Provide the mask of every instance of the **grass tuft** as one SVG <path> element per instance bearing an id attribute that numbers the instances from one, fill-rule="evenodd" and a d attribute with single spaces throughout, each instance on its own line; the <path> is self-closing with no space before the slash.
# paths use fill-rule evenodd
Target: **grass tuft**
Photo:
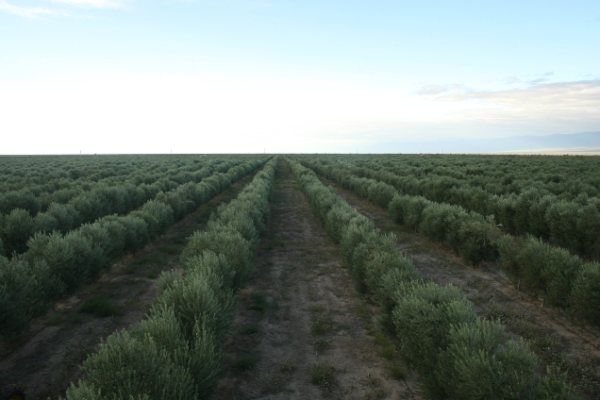
<path id="1" fill-rule="evenodd" d="M 335 368 L 328 364 L 320 362 L 313 365 L 311 369 L 311 382 L 315 385 L 327 390 L 332 388 L 336 385 L 335 374 Z"/>

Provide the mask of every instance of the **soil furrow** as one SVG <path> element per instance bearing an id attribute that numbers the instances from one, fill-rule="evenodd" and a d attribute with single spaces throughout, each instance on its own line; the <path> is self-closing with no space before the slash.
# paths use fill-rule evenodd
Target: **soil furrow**
<path id="1" fill-rule="evenodd" d="M 329 238 L 310 208 L 308 201 L 297 185 L 287 165 L 280 165 L 274 189 L 272 211 L 266 239 L 257 257 L 255 275 L 244 290 L 240 291 L 240 306 L 234 322 L 233 333 L 227 344 L 228 355 L 227 372 L 217 388 L 217 399 L 411 399 L 422 398 L 414 376 L 404 372 L 400 378 L 392 376 L 396 360 L 391 361 L 383 357 L 374 332 L 374 306 L 365 304 L 354 287 L 348 271 L 343 267 L 339 250 Z"/>

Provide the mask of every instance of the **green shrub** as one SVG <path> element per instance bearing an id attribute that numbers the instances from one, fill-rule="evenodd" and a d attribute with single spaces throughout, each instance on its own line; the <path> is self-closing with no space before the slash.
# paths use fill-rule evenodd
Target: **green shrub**
<path id="1" fill-rule="evenodd" d="M 56 297 L 63 289 L 60 283 L 53 278 L 47 264 L 41 261 L 37 261 L 31 264 L 17 258 L 10 260 L 0 256 L 0 324 L 2 335 L 10 337 L 17 334 L 27 327 L 31 316 L 43 311 L 48 306 L 48 302 L 40 299 L 42 294 L 44 299 Z"/>
<path id="2" fill-rule="evenodd" d="M 499 230 L 486 221 L 479 221 L 475 218 L 469 218 L 459 223 L 458 229 L 454 232 L 455 236 L 452 245 L 463 258 L 475 264 L 484 261 L 488 261 L 495 260 L 498 256 L 497 241 L 501 234 Z"/>
<path id="3" fill-rule="evenodd" d="M 534 206 L 539 203 L 541 195 L 540 191 L 536 189 L 528 189 L 519 194 L 515 202 L 515 229 L 517 233 L 524 233 L 528 232 L 532 223 L 531 219 L 535 219 L 536 215 L 531 211 Z M 543 218 L 545 211 L 540 215 Z"/>
<path id="4" fill-rule="evenodd" d="M 575 314 L 587 320 L 596 325 L 600 326 L 600 263 L 586 263 L 580 268 L 574 281 L 570 296 L 569 302 Z"/>
<path id="5" fill-rule="evenodd" d="M 340 204 L 336 204 L 331 207 L 326 215 L 325 220 L 325 227 L 327 231 L 336 243 L 338 243 L 341 241 L 343 233 L 348 224 L 348 221 L 352 218 L 352 214 L 347 207 L 344 207 Z"/>
<path id="6" fill-rule="evenodd" d="M 378 235 L 374 230 L 371 222 L 365 219 L 354 217 L 349 222 L 342 237 L 341 244 L 342 251 L 344 255 L 349 262 L 350 268 L 358 288 L 362 291 L 366 290 L 365 273 L 365 264 L 367 260 L 376 249 L 378 245 L 377 241 Z"/>
<path id="7" fill-rule="evenodd" d="M 512 196 L 502 196 L 496 198 L 494 214 L 497 218 L 503 229 L 507 232 L 514 233 L 516 230 L 515 226 L 516 202 L 515 198 Z"/>
<path id="8" fill-rule="evenodd" d="M 388 209 L 393 218 L 396 222 L 401 223 L 415 230 L 419 229 L 423 216 L 424 210 L 432 205 L 433 203 L 423 197 L 417 196 L 395 196 L 390 203 Z"/>
<path id="9" fill-rule="evenodd" d="M 34 228 L 35 232 L 45 233 L 49 233 L 60 229 L 60 225 L 58 220 L 54 216 L 49 213 L 40 213 L 35 216 L 34 221 Z"/>
<path id="10" fill-rule="evenodd" d="M 545 376 L 542 377 L 541 382 L 537 385 L 535 399 L 546 400 L 580 400 L 581 398 L 573 393 L 572 389 L 567 382 L 567 379 L 565 374 L 555 370 L 548 368 Z"/>
<path id="11" fill-rule="evenodd" d="M 550 241 L 560 246 L 576 251 L 580 250 L 580 233 L 577 226 L 578 214 L 579 206 L 575 203 L 562 200 L 554 203 L 548 207 L 545 217 L 549 229 Z"/>
<path id="12" fill-rule="evenodd" d="M 82 219 L 78 212 L 73 206 L 68 204 L 52 203 L 46 212 L 57 221 L 57 228 L 64 232 L 69 230 L 78 225 Z"/>
<path id="13" fill-rule="evenodd" d="M 166 193 L 162 192 L 157 195 L 155 199 L 159 202 L 168 205 L 173 211 L 173 215 L 175 219 L 179 219 L 192 210 L 196 203 L 192 200 L 193 194 L 189 192 L 196 186 L 192 183 L 188 183 L 174 191 Z"/>
<path id="14" fill-rule="evenodd" d="M 97 232 L 98 237 L 104 237 L 105 233 L 110 240 L 104 242 L 102 247 L 104 252 L 108 258 L 114 258 L 121 254 L 125 251 L 127 239 L 127 231 L 125 225 L 119 220 L 123 218 L 116 218 L 113 216 L 109 216 L 97 221 L 97 225 L 104 233 Z"/>
<path id="15" fill-rule="evenodd" d="M 548 238 L 550 234 L 548 225 L 546 221 L 546 212 L 555 200 L 554 196 L 546 195 L 530 205 L 528 219 L 528 225 L 527 230 L 523 229 L 523 233 L 528 232 L 534 236 L 544 238 Z"/>
<path id="16" fill-rule="evenodd" d="M 164 322 L 162 326 L 165 330 L 169 329 L 169 334 L 162 335 L 158 339 L 150 335 L 136 335 L 126 331 L 109 336 L 96 353 L 89 357 L 84 363 L 82 369 L 86 379 L 86 387 L 98 388 L 103 397 L 126 399 L 132 397 L 137 398 L 145 396 L 151 399 L 188 399 L 197 398 L 199 394 L 191 371 L 180 363 L 180 357 L 191 350 L 181 333 L 177 332 L 177 324 L 171 319 Z M 71 393 L 77 394 L 77 389 L 72 388 L 67 394 L 67 399 L 71 399 Z"/>
<path id="17" fill-rule="evenodd" d="M 565 306 L 574 278 L 583 262 L 577 257 L 572 255 L 566 250 L 548 245 L 533 237 L 527 237 L 523 242 L 512 249 L 515 255 L 511 257 L 514 263 L 521 281 L 525 287 L 543 296 L 550 304 L 558 306 Z"/>
<path id="18" fill-rule="evenodd" d="M 596 204 L 589 204 L 579 209 L 579 210 L 576 230 L 580 236 L 580 242 L 581 250 L 584 254 L 593 259 L 600 259 L 600 233 L 600 205 Z"/>
<path id="19" fill-rule="evenodd" d="M 361 243 L 365 244 L 367 242 L 375 236 L 375 228 L 373 222 L 367 218 L 361 215 L 358 216 L 354 214 L 345 228 L 341 230 L 342 233 L 340 243 L 343 255 L 348 259 L 352 260 L 356 251 L 356 247 Z"/>
<path id="20" fill-rule="evenodd" d="M 407 280 L 410 276 L 417 277 L 416 272 L 410 260 L 395 250 L 396 237 L 390 236 L 386 238 L 388 242 L 383 242 L 377 250 L 372 252 L 367 257 L 364 264 L 364 278 L 365 284 L 371 293 L 381 296 L 385 296 L 385 294 L 380 292 L 382 288 L 382 277 L 392 270 L 400 270 Z"/>
<path id="21" fill-rule="evenodd" d="M 205 250 L 200 254 L 186 260 L 184 266 L 186 277 L 192 277 L 206 281 L 214 289 L 220 300 L 225 305 L 229 303 L 231 299 L 230 294 L 231 289 L 236 287 L 237 272 L 234 265 L 225 258 L 224 254 L 218 254 L 210 250 Z"/>
<path id="22" fill-rule="evenodd" d="M 252 257 L 250 245 L 248 241 L 242 237 L 240 233 L 232 229 L 220 229 L 215 225 L 212 230 L 197 232 L 190 237 L 187 244 L 182 253 L 181 257 L 184 263 L 189 259 L 201 255 L 205 250 L 209 250 L 217 254 L 222 254 L 231 265 L 240 279 L 247 276 L 250 266 L 249 264 Z"/>
<path id="23" fill-rule="evenodd" d="M 404 205 L 406 200 L 407 200 L 408 196 L 404 196 L 396 194 L 390 201 L 388 205 L 388 211 L 392 219 L 396 222 L 400 224 L 405 224 L 405 214 L 406 214 Z"/>
<path id="24" fill-rule="evenodd" d="M 416 270 L 412 266 L 406 270 L 399 268 L 390 269 L 383 274 L 380 279 L 379 284 L 375 292 L 377 298 L 384 307 L 388 314 L 391 314 L 397 298 L 397 293 L 404 292 L 404 285 L 422 284 L 421 278 Z"/>
<path id="25" fill-rule="evenodd" d="M 191 336 L 186 337 L 177 322 L 179 319 L 174 308 L 169 305 L 164 308 L 153 308 L 153 312 L 133 330 L 133 334 L 139 337 L 151 337 L 160 346 L 168 350 L 178 364 L 183 366 L 191 372 L 198 393 L 204 394 L 209 393 L 214 385 L 221 370 L 222 356 L 217 339 L 219 336 L 209 327 L 205 321 L 198 321 L 195 325 Z"/>
<path id="26" fill-rule="evenodd" d="M 223 333 L 228 326 L 230 314 L 232 311 L 233 301 L 231 293 L 213 281 L 206 280 L 207 274 L 198 270 L 189 272 L 184 279 L 176 280 L 162 292 L 155 307 L 172 307 L 179 322 L 186 335 L 190 336 L 198 322 L 202 321 L 216 332 Z"/>
<path id="27" fill-rule="evenodd" d="M 408 359 L 421 371 L 427 374 L 426 379 L 432 379 L 431 370 L 436 364 L 438 356 L 447 344 L 449 329 L 453 325 L 474 321 L 476 317 L 471 305 L 465 298 L 458 288 L 452 286 L 442 287 L 434 283 L 416 284 L 400 286 L 395 294 L 396 298 L 396 306 L 393 311 L 392 319 L 397 335 Z"/>
<path id="28" fill-rule="evenodd" d="M 171 269 L 166 271 L 162 271 L 159 275 L 156 281 L 157 288 L 159 293 L 161 293 L 168 288 L 172 286 L 174 282 L 182 278 L 182 274 L 176 270 Z"/>
<path id="29" fill-rule="evenodd" d="M 72 385 L 67 389 L 66 394 L 66 398 L 70 400 L 117 400 L 114 396 L 112 397 L 103 396 L 100 390 L 88 382 L 80 382 L 76 385 Z M 147 396 L 143 397 L 132 398 L 138 400 L 150 400 Z"/>
<path id="30" fill-rule="evenodd" d="M 11 210 L 18 208 L 23 209 L 32 214 L 37 213 L 40 207 L 40 203 L 36 195 L 30 190 L 24 188 L 17 191 L 13 191 L 0 194 L 0 212 L 8 213 Z"/>
<path id="31" fill-rule="evenodd" d="M 537 365 L 537 359 L 522 341 L 509 340 L 508 335 L 500 323 L 478 319 L 474 322 L 450 327 L 447 347 L 441 356 L 437 371 L 437 377 L 439 386 L 448 397 L 454 399 L 476 400 L 499 399 L 512 399 L 516 400 L 533 399 L 533 389 L 530 382 L 535 382 L 535 369 Z"/>
<path id="32" fill-rule="evenodd" d="M 514 238 L 507 234 L 505 234 L 500 236 L 496 242 L 499 254 L 499 260 L 503 269 L 508 272 L 514 277 L 518 278 L 520 271 L 520 265 L 518 259 L 518 244 Z"/>
<path id="33" fill-rule="evenodd" d="M 138 216 L 128 215 L 121 217 L 114 217 L 117 223 L 121 224 L 125 230 L 125 235 L 124 248 L 129 251 L 133 251 L 140 248 L 149 241 L 150 235 L 149 226 L 144 219 Z"/>
<path id="34" fill-rule="evenodd" d="M 143 219 L 148 226 L 148 230 L 151 236 L 154 237 L 163 232 L 166 228 L 166 227 L 174 222 L 173 210 L 166 204 L 155 200 L 151 200 L 146 203 L 138 210 L 130 214 L 135 217 L 139 217 Z"/>
<path id="35" fill-rule="evenodd" d="M 457 229 L 461 221 L 468 219 L 468 214 L 462 208 L 446 204 L 435 204 L 423 209 L 422 218 L 419 229 L 421 231 L 431 238 L 435 240 L 448 243 L 450 235 L 453 234 L 452 230 Z"/>
<path id="36" fill-rule="evenodd" d="M 242 212 L 237 216 L 226 221 L 222 221 L 219 217 L 219 221 L 210 221 L 207 225 L 207 230 L 218 230 L 236 232 L 242 236 L 247 241 L 251 247 L 258 244 L 260 236 L 255 223 L 250 216 Z"/>
<path id="37" fill-rule="evenodd" d="M 81 236 L 76 233 L 72 233 L 67 236 L 64 236 L 58 233 L 50 234 L 36 234 L 29 242 L 29 250 L 25 256 L 29 262 L 33 262 L 37 259 L 45 260 L 53 274 L 64 284 L 67 291 L 71 291 L 75 287 L 81 282 L 89 280 L 91 271 L 87 268 L 89 257 L 92 253 L 91 243 Z"/>
<path id="38" fill-rule="evenodd" d="M 84 224 L 80 226 L 77 231 L 83 237 L 93 244 L 94 257 L 96 258 L 99 265 L 103 266 L 108 264 L 110 260 L 109 255 L 116 254 L 116 248 L 119 244 L 118 237 L 111 236 L 111 234 L 102 223 L 95 223 L 91 224 Z"/>
<path id="39" fill-rule="evenodd" d="M 372 201 L 382 207 L 387 208 L 392 198 L 398 193 L 394 187 L 383 182 L 371 180 L 370 184 L 367 187 L 367 197 Z"/>
<path id="40" fill-rule="evenodd" d="M 34 230 L 34 223 L 32 218 L 28 211 L 21 209 L 14 209 L 7 215 L 3 219 L 0 233 L 4 244 L 6 253 L 10 255 L 14 252 L 21 253 L 26 250 L 26 243 L 28 239 L 32 234 Z"/>

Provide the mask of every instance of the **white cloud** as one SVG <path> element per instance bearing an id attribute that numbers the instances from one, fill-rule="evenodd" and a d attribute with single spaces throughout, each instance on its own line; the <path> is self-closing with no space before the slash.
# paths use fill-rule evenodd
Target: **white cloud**
<path id="1" fill-rule="evenodd" d="M 600 79 L 595 79 L 581 81 L 546 83 L 538 80 L 518 83 L 527 83 L 526 86 L 501 90 L 488 90 L 476 89 L 456 84 L 448 85 L 431 85 L 420 88 L 416 93 L 419 97 L 427 99 L 443 108 L 451 107 L 460 112 L 459 117 L 464 119 L 479 120 L 550 119 L 572 120 L 583 119 L 590 119 L 598 120 L 600 116 Z"/>
<path id="2" fill-rule="evenodd" d="M 535 83 L 528 87 L 516 89 L 491 91 L 481 90 L 472 90 L 461 93 L 449 93 L 441 94 L 437 99 L 447 102 L 464 104 L 469 109 L 470 104 L 473 117 L 480 112 L 482 118 L 510 120 L 517 119 L 558 119 L 565 120 L 592 119 L 596 120 L 600 119 L 600 80 L 587 80 L 583 81 L 548 83 Z"/>
<path id="3" fill-rule="evenodd" d="M 75 9 L 118 9 L 123 8 L 127 5 L 127 0 L 47 0 L 30 3 L 31 5 L 22 5 L 16 4 L 12 1 L 0 0 L 0 11 L 21 17 L 28 18 L 32 18 L 48 16 L 68 16 L 72 15 L 71 11 Z"/>
<path id="4" fill-rule="evenodd" d="M 0 11 L 26 18 L 33 18 L 43 16 L 53 16 L 63 14 L 58 10 L 42 6 L 26 6 L 16 5 L 8 1 L 0 0 Z"/>

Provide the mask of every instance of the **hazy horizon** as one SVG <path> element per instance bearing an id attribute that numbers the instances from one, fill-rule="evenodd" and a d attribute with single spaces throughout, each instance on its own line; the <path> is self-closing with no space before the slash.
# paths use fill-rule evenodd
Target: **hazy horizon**
<path id="1" fill-rule="evenodd" d="M 600 37 L 600 3 L 592 1 L 488 1 L 428 1 L 410 4 L 400 2 L 229 0 L 164 0 L 153 2 L 129 0 L 0 0 L 0 154 L 209 153 L 367 152 L 371 149 L 386 149 L 389 143 L 475 141 L 512 137 L 600 131 L 600 55 L 597 42 Z"/>

